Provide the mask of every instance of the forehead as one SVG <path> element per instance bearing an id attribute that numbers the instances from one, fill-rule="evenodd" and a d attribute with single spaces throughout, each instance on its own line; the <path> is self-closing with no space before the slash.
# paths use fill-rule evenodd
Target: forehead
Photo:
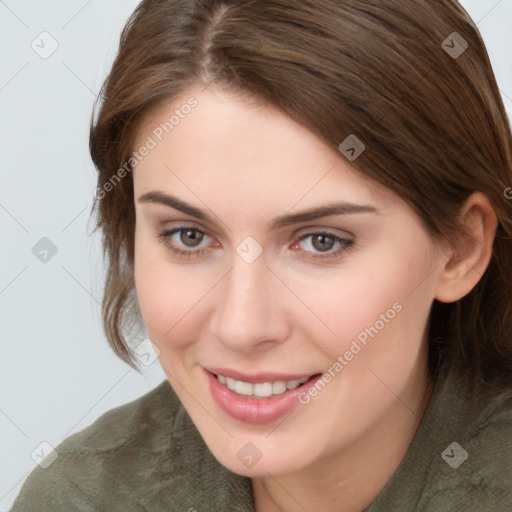
<path id="1" fill-rule="evenodd" d="M 200 197 L 223 196 L 232 200 L 235 190 L 237 202 L 253 202 L 259 193 L 261 206 L 280 202 L 291 208 L 298 200 L 306 207 L 309 200 L 316 204 L 320 198 L 331 201 L 337 200 L 379 202 L 392 200 L 393 193 L 354 170 L 345 157 L 328 146 L 309 130 L 278 109 L 249 97 L 231 94 L 211 87 L 205 90 L 193 88 L 154 109 L 146 117 L 140 127 L 135 148 L 139 148 L 148 142 L 152 148 L 133 171 L 135 190 L 141 193 L 157 189 L 181 189 L 188 198 L 193 197 L 193 193 Z"/>

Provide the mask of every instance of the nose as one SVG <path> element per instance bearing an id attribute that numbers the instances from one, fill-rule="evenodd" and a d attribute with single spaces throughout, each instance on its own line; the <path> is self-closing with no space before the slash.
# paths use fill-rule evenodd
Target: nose
<path id="1" fill-rule="evenodd" d="M 218 293 L 215 297 L 216 302 L 210 321 L 210 332 L 223 346 L 233 351 L 246 353 L 263 347 L 270 348 L 285 340 L 289 334 L 289 322 L 284 307 L 284 286 L 267 266 L 265 259 L 261 256 L 254 262 L 248 263 L 235 254 L 233 260 L 232 268 L 218 286 Z"/>

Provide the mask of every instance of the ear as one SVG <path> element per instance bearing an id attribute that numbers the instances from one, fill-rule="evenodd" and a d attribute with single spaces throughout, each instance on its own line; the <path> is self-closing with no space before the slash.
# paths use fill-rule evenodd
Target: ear
<path id="1" fill-rule="evenodd" d="M 440 258 L 440 262 L 443 266 L 439 276 L 435 291 L 435 297 L 438 301 L 448 303 L 457 301 L 470 292 L 476 285 L 486 270 L 492 254 L 493 244 L 497 228 L 497 217 L 486 195 L 475 191 L 465 202 L 461 210 L 459 218 L 462 225 L 469 235 L 463 237 L 459 237 L 456 242 L 446 246 L 445 254 Z"/>

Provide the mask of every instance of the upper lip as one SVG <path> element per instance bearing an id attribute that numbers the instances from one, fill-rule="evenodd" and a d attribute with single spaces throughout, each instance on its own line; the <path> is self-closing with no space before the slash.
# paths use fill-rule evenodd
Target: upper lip
<path id="1" fill-rule="evenodd" d="M 245 374 L 235 370 L 225 368 L 213 367 L 204 367 L 205 370 L 213 374 L 232 378 L 239 381 L 250 383 L 260 383 L 282 381 L 300 380 L 306 377 L 310 377 L 317 374 L 319 372 L 309 373 L 303 373 L 287 374 L 267 372 L 254 374 L 252 375 Z"/>

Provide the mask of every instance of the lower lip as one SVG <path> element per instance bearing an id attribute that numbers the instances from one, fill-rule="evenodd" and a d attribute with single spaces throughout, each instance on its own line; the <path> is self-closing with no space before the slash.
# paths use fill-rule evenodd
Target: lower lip
<path id="1" fill-rule="evenodd" d="M 266 424 L 279 419 L 288 414 L 299 404 L 298 395 L 307 391 L 312 387 L 321 376 L 321 374 L 308 381 L 303 385 L 278 395 L 273 395 L 267 398 L 253 398 L 236 393 L 220 383 L 218 379 L 212 373 L 205 371 L 208 379 L 211 392 L 216 403 L 229 415 L 235 419 L 250 424 Z"/>

